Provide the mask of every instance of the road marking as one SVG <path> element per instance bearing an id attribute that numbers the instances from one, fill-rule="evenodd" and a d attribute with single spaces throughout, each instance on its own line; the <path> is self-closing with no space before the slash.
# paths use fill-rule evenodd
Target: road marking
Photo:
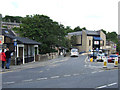
<path id="1" fill-rule="evenodd" d="M 103 88 L 111 86 L 118 84 L 116 83 L 117 82 L 106 85 L 101 86 L 96 88 L 97 89 Z"/>
<path id="2" fill-rule="evenodd" d="M 6 83 L 2 83 L 5 84 L 12 84 L 16 82 L 4 82 Z"/>
<path id="3" fill-rule="evenodd" d="M 46 69 L 47 71 L 51 69 Z"/>
<path id="4" fill-rule="evenodd" d="M 85 59 L 85 63 L 87 63 L 88 55 Z"/>
<path id="5" fill-rule="evenodd" d="M 75 76 L 80 75 L 78 74 L 72 74 Z"/>
<path id="6" fill-rule="evenodd" d="M 112 86 L 118 83 L 113 83 L 111 84 L 106 85 L 108 86 Z"/>
<path id="7" fill-rule="evenodd" d="M 68 77 L 72 75 L 64 75 L 64 77 Z"/>
<path id="8" fill-rule="evenodd" d="M 103 70 L 102 70 L 98 72 L 103 72 Z"/>
<path id="9" fill-rule="evenodd" d="M 31 79 L 27 80 L 23 80 L 23 82 L 29 82 L 33 80 L 34 79 Z"/>
<path id="10" fill-rule="evenodd" d="M 54 77 L 49 77 L 53 79 L 55 78 L 59 78 L 61 76 L 52 76 Z"/>
<path id="11" fill-rule="evenodd" d="M 93 71 L 95 72 L 91 72 L 93 73 L 97 73 L 97 71 Z"/>
<path id="12" fill-rule="evenodd" d="M 42 73 L 44 71 L 39 71 L 39 73 Z"/>
<path id="13" fill-rule="evenodd" d="M 106 85 L 98 87 L 96 89 L 104 88 L 108 86 Z"/>
<path id="14" fill-rule="evenodd" d="M 14 72 L 12 71 L 3 71 L 5 72 L 0 72 L 2 74 L 10 72 Z"/>
<path id="15" fill-rule="evenodd" d="M 39 78 L 36 80 L 46 80 L 48 78 L 44 77 L 46 78 Z"/>

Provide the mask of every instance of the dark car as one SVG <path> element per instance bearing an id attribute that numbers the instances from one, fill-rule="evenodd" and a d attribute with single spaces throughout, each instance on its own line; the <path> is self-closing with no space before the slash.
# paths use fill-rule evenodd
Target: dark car
<path id="1" fill-rule="evenodd" d="M 119 56 L 115 54 L 113 55 L 108 56 L 108 63 L 111 62 L 115 63 L 114 62 L 115 58 Z"/>

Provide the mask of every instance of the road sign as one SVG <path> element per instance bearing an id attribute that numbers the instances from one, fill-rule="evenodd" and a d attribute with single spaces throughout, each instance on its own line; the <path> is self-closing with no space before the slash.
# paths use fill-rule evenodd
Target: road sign
<path id="1" fill-rule="evenodd" d="M 17 46 L 17 42 L 14 42 L 14 46 Z"/>

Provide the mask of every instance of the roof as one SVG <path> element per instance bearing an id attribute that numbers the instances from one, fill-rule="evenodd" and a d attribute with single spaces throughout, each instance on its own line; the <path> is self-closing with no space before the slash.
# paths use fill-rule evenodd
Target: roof
<path id="1" fill-rule="evenodd" d="M 0 34 L 1 36 L 1 34 L 4 35 L 10 35 L 15 36 L 15 35 L 12 30 L 4 28 L 2 28 L 2 30 Z"/>
<path id="2" fill-rule="evenodd" d="M 68 33 L 68 35 L 82 35 L 82 31 L 78 31 L 76 32 Z"/>
<path id="3" fill-rule="evenodd" d="M 38 42 L 25 37 L 20 37 L 16 36 L 12 30 L 10 29 L 2 28 L 2 30 L 0 30 L 2 33 L 0 33 L 0 35 L 3 35 L 12 39 L 18 39 L 16 40 L 23 44 L 28 44 L 31 45 L 29 44 L 34 45 L 38 45 L 42 44 Z"/>
<path id="4" fill-rule="evenodd" d="M 92 35 L 90 36 L 95 35 L 100 35 L 100 32 L 99 31 L 95 31 L 83 30 L 85 31 L 87 35 Z"/>
<path id="5" fill-rule="evenodd" d="M 100 32 L 98 31 L 87 30 L 83 30 L 85 31 L 87 35 L 94 36 L 95 35 L 96 36 L 100 35 Z M 67 34 L 69 35 L 82 35 L 82 31 L 76 31 L 78 32 L 73 32 Z"/>
<path id="6" fill-rule="evenodd" d="M 40 45 L 41 43 L 35 41 L 28 38 L 20 37 L 9 35 L 3 35 L 12 39 L 18 39 L 16 40 L 24 44 L 28 44 L 31 45 L 29 44 L 34 45 Z"/>

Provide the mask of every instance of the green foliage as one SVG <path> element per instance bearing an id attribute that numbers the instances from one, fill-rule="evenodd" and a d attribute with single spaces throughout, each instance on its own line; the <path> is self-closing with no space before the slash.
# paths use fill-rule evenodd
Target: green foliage
<path id="1" fill-rule="evenodd" d="M 82 31 L 82 29 L 78 26 L 74 28 L 75 33 L 77 31 Z"/>
<path id="2" fill-rule="evenodd" d="M 106 39 L 110 41 L 114 41 L 112 42 L 116 43 L 118 42 L 118 36 L 116 32 L 108 32 L 106 35 Z"/>
<path id="3" fill-rule="evenodd" d="M 102 30 L 105 35 L 108 33 L 105 31 L 105 30 L 101 29 L 101 32 Z"/>
<path id="4" fill-rule="evenodd" d="M 65 44 L 66 40 L 65 37 L 65 33 L 64 29 L 65 30 L 63 25 L 59 24 L 51 19 L 47 16 L 43 15 L 35 15 L 31 16 L 27 15 L 26 17 L 22 18 L 22 25 L 21 23 L 20 28 L 14 28 L 14 30 L 22 36 L 25 37 L 27 37 L 34 40 L 42 43 L 43 44 L 39 47 L 41 48 L 40 51 L 42 53 L 48 53 L 54 51 L 53 48 L 56 46 L 66 46 Z"/>
<path id="5" fill-rule="evenodd" d="M 6 15 L 3 19 L 3 21 L 7 22 L 11 21 L 9 22 L 13 22 L 16 21 L 16 23 L 20 23 L 20 22 L 22 18 L 23 17 L 17 16 L 12 16 Z"/>

